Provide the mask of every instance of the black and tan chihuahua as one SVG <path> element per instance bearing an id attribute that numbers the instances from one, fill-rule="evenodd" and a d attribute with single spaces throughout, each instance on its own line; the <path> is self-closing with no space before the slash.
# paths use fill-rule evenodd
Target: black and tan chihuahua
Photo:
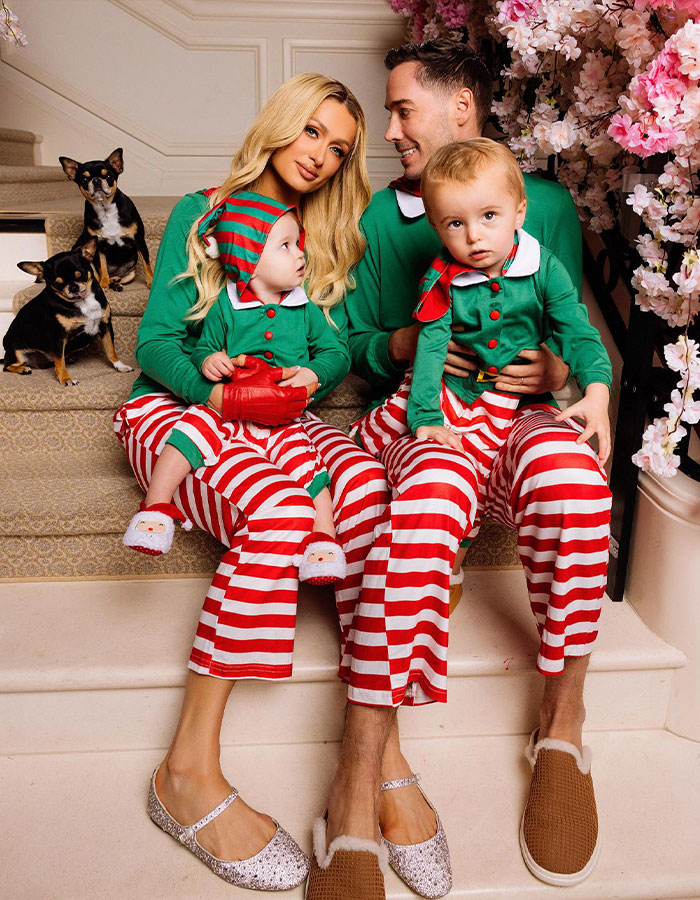
<path id="1" fill-rule="evenodd" d="M 10 325 L 3 341 L 5 352 L 3 368 L 7 371 L 23 375 L 31 374 L 33 366 L 44 368 L 54 364 L 57 380 L 64 386 L 79 384 L 67 371 L 66 359 L 87 348 L 99 334 L 107 357 L 118 372 L 129 372 L 134 370 L 119 360 L 115 350 L 110 306 L 103 291 L 95 279 L 92 264 L 97 248 L 97 237 L 91 237 L 82 247 L 54 255 L 44 262 L 26 261 L 18 263 L 19 268 L 35 276 L 46 284 L 44 290 L 21 308 Z"/>
<path id="2" fill-rule="evenodd" d="M 59 161 L 69 180 L 74 181 L 85 198 L 84 228 L 73 249 L 82 246 L 94 235 L 98 238 L 97 268 L 100 286 L 118 291 L 135 278 L 138 255 L 141 255 L 147 283 L 149 287 L 153 276 L 146 243 L 143 222 L 133 202 L 117 186 L 117 181 L 124 169 L 122 148 L 118 148 L 104 160 L 81 163 L 74 159 L 61 156 Z"/>

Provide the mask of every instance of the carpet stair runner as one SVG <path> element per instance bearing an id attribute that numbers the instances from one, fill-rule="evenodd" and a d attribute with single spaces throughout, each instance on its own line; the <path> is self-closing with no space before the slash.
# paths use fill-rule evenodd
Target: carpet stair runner
<path id="1" fill-rule="evenodd" d="M 213 538 L 195 530 L 178 534 L 172 551 L 160 559 L 148 558 L 122 547 L 121 536 L 142 496 L 121 447 L 112 432 L 111 419 L 114 410 L 128 397 L 135 375 L 117 373 L 107 361 L 98 342 L 68 368 L 80 384 L 63 388 L 56 380 L 53 369 L 35 369 L 30 377 L 0 373 L 0 409 L 4 424 L 0 437 L 0 451 L 5 461 L 2 475 L 4 507 L 0 530 L 5 550 L 0 559 L 0 578 L 130 576 L 208 573 L 214 571 L 222 548 Z M 107 291 L 113 314 L 116 350 L 123 362 L 133 366 L 137 328 L 149 295 L 141 272 L 122 292 Z M 514 534 L 489 520 L 467 558 L 470 566 L 518 565 Z M 323 418 L 345 430 L 362 411 L 365 403 L 364 383 L 352 375 L 316 408 Z M 69 249 L 82 229 L 82 216 L 77 212 L 48 214 L 46 228 L 49 255 Z M 139 199 L 150 251 L 154 260 L 172 202 L 166 197 L 143 205 Z M 15 295 L 15 312 L 43 287 L 32 284 Z"/>

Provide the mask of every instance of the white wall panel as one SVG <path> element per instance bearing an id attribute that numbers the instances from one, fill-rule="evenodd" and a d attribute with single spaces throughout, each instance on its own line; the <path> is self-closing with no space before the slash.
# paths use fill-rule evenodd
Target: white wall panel
<path id="1" fill-rule="evenodd" d="M 19 13 L 30 44 L 20 49 L 0 41 L 0 126 L 26 129 L 42 135 L 41 163 L 55 165 L 60 154 L 82 159 L 98 158 L 123 145 L 125 153 L 124 190 L 133 194 L 177 194 L 220 180 L 228 170 L 231 154 L 269 94 L 289 75 L 304 71 L 322 71 L 347 83 L 363 103 L 369 124 L 369 169 L 377 188 L 401 170 L 391 148 L 382 141 L 386 118 L 383 108 L 385 73 L 382 60 L 386 49 L 404 40 L 405 20 L 393 14 L 385 1 L 305 0 L 287 2 L 223 0 L 23 0 Z"/>

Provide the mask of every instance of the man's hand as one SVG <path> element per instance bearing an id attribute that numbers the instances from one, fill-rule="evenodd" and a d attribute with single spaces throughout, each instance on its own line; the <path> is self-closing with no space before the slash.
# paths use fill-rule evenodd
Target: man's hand
<path id="1" fill-rule="evenodd" d="M 419 426 L 416 431 L 416 438 L 419 440 L 425 440 L 434 441 L 441 444 L 463 452 L 463 446 L 458 436 L 443 426 Z"/>
<path id="2" fill-rule="evenodd" d="M 416 349 L 419 332 L 421 327 L 420 322 L 403 328 L 398 329 L 392 333 L 389 339 L 388 349 L 389 355 L 393 363 L 397 365 L 413 362 L 416 354 Z"/>
<path id="3" fill-rule="evenodd" d="M 287 387 L 305 387 L 307 394 L 307 398 L 311 398 L 319 386 L 318 375 L 307 367 L 300 367 L 291 377 L 287 377 L 278 382 L 280 386 Z"/>
<path id="4" fill-rule="evenodd" d="M 215 382 L 219 382 L 225 377 L 232 375 L 236 364 L 224 351 L 218 351 L 205 358 L 201 367 L 202 374 L 209 380 Z"/>
<path id="5" fill-rule="evenodd" d="M 586 387 L 583 398 L 555 416 L 555 421 L 565 421 L 575 417 L 583 419 L 586 427 L 576 440 L 576 444 L 581 444 L 589 439 L 593 434 L 597 434 L 599 447 L 598 459 L 601 466 L 605 463 L 609 455 L 611 446 L 610 433 L 610 425 L 608 413 L 609 397 L 609 390 L 606 384 L 598 383 L 592 383 Z"/>
<path id="6" fill-rule="evenodd" d="M 471 350 L 451 339 L 448 344 L 448 349 L 444 369 L 444 373 L 455 375 L 459 377 L 465 377 L 471 373 L 478 371 L 478 360 Z"/>
<path id="7" fill-rule="evenodd" d="M 496 389 L 517 394 L 536 394 L 559 391 L 566 385 L 570 371 L 568 366 L 545 345 L 541 344 L 539 350 L 531 349 L 524 349 L 519 352 L 518 356 L 531 360 L 529 364 L 512 363 L 502 369 L 495 384 Z"/>

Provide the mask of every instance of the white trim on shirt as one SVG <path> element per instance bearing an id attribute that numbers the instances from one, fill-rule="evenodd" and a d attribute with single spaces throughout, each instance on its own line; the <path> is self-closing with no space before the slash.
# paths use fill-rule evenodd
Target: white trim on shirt
<path id="1" fill-rule="evenodd" d="M 235 283 L 231 280 L 227 280 L 227 291 L 231 304 L 234 309 L 243 309 L 267 305 L 261 300 L 253 295 L 251 295 L 251 299 L 243 301 L 240 298 Z M 297 286 L 288 293 L 278 305 L 286 307 L 294 307 L 307 304 L 309 300 L 303 288 Z"/>

